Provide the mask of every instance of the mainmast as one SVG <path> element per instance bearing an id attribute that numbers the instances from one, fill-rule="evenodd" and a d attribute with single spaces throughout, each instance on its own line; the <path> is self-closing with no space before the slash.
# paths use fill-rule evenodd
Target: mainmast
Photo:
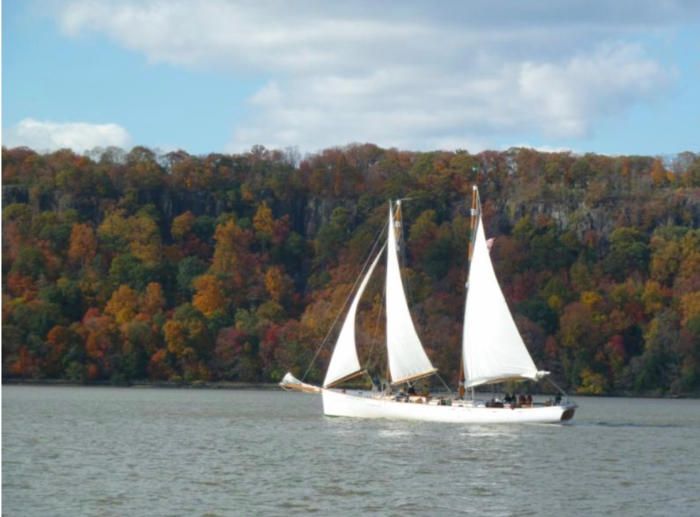
<path id="1" fill-rule="evenodd" d="M 469 269 L 474 249 L 474 245 L 480 209 L 480 202 L 477 185 L 474 185 L 472 191 L 472 195 L 470 215 L 470 238 L 467 253 L 467 278 L 465 281 L 465 304 L 466 302 L 466 293 L 469 288 Z M 461 351 L 459 379 L 458 393 L 460 398 L 464 398 L 465 390 L 464 353 L 464 346 L 462 346 Z M 473 388 L 472 391 L 472 398 L 473 396 Z"/>
<path id="2" fill-rule="evenodd" d="M 514 320 L 498 281 L 489 252 L 489 244 L 485 234 L 478 192 L 475 187 L 473 195 L 472 221 L 473 241 L 469 266 L 469 277 L 463 329 L 463 364 L 465 380 L 465 387 L 473 388 L 482 384 L 493 384 L 510 380 L 521 379 L 537 380 L 547 373 L 537 370 Z"/>
<path id="3" fill-rule="evenodd" d="M 468 263 L 470 263 L 473 255 L 474 246 L 476 231 L 480 209 L 480 201 L 477 187 L 473 185 L 472 195 L 471 214 L 470 225 L 470 240 L 468 250 Z"/>
<path id="4" fill-rule="evenodd" d="M 391 213 L 393 210 L 394 220 L 394 231 L 396 238 L 395 242 L 396 244 L 396 252 L 399 257 L 399 261 L 405 265 L 405 260 L 400 260 L 404 257 L 400 256 L 402 248 L 401 241 L 403 235 L 402 226 L 401 199 L 399 199 L 394 203 L 389 199 L 389 208 Z M 391 384 L 390 382 L 391 376 L 391 372 L 389 363 L 388 350 L 387 352 L 387 357 L 385 378 L 389 381 L 388 386 L 390 391 Z M 387 253 L 393 252 L 390 249 Z M 387 233 L 389 233 L 388 229 Z"/>

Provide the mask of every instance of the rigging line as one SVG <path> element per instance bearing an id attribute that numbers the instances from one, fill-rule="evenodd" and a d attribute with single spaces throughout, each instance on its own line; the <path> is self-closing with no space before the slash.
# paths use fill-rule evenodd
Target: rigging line
<path id="1" fill-rule="evenodd" d="M 546 379 L 549 382 L 564 396 L 567 402 L 568 402 L 568 394 L 557 384 L 551 379 L 551 376 L 547 376 Z"/>
<path id="2" fill-rule="evenodd" d="M 375 255 L 375 250 L 381 240 L 386 229 L 383 227 L 379 232 L 363 265 L 360 272 L 346 298 L 340 310 L 337 314 L 325 337 L 321 342 L 301 379 L 303 382 L 311 369 L 320 352 L 327 343 L 329 338 L 336 326 L 340 316 L 344 313 L 350 299 L 351 298 L 368 267 L 370 260 Z"/>
<path id="3" fill-rule="evenodd" d="M 453 394 L 453 393 L 449 386 L 444 380 L 440 374 L 436 370 L 435 374 L 439 379 L 447 390 L 451 397 Z"/>
<path id="4" fill-rule="evenodd" d="M 326 335 L 317 349 L 307 369 L 302 377 L 302 382 L 306 378 L 314 363 L 323 347 L 327 344 L 329 338 L 336 326 L 341 315 L 344 314 L 349 301 L 356 290 L 358 283 L 363 276 L 368 266 L 370 260 L 374 254 L 376 248 L 383 234 L 383 230 L 381 230 L 373 245 L 369 254 L 362 267 L 360 272 L 346 298 L 340 310 L 337 314 Z"/>

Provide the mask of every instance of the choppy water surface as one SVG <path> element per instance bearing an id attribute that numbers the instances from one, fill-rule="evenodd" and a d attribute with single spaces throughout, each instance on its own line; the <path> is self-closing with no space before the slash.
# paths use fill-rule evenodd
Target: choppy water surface
<path id="1" fill-rule="evenodd" d="M 286 513 L 413 515 L 584 515 L 608 513 L 616 515 L 700 515 L 700 400 L 577 399 L 581 406 L 572 425 L 473 426 L 332 418 L 321 417 L 321 397 L 292 393 L 247 391 L 130 389 L 5 386 L 2 391 L 2 512 L 6 515 L 36 516 L 53 515 L 275 515 Z"/>

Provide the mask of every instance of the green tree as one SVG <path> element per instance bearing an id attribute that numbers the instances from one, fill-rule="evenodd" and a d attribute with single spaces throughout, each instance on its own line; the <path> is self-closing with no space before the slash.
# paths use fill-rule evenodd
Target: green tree
<path id="1" fill-rule="evenodd" d="M 610 242 L 610 251 L 604 261 L 604 267 L 607 273 L 619 281 L 625 278 L 630 271 L 646 272 L 649 258 L 649 252 L 648 239 L 642 232 L 635 228 L 623 228 L 616 229 L 612 232 Z"/>
<path id="2" fill-rule="evenodd" d="M 329 221 L 320 228 L 315 243 L 315 263 L 320 266 L 321 264 L 334 263 L 337 259 L 337 255 L 342 245 L 348 237 L 350 228 L 350 214 L 348 210 L 342 207 L 338 207 L 333 210 Z"/>

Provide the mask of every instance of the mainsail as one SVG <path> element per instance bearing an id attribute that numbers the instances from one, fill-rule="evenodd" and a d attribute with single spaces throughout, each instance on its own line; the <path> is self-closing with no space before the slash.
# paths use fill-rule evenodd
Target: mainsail
<path id="1" fill-rule="evenodd" d="M 407 303 L 399 267 L 397 251 L 397 242 L 393 215 L 390 207 L 387 252 L 386 293 L 386 322 L 388 361 L 392 384 L 397 384 L 430 375 L 436 371 L 426 354 L 413 324 Z"/>
<path id="2" fill-rule="evenodd" d="M 515 379 L 539 379 L 547 373 L 538 371 L 530 355 L 516 326 L 498 283 L 490 258 L 479 207 L 477 211 L 477 225 L 473 253 L 470 266 L 463 330 L 463 355 L 465 378 L 465 385 L 469 387 Z"/>
<path id="3" fill-rule="evenodd" d="M 343 380 L 353 376 L 361 371 L 360 365 L 357 353 L 355 337 L 355 324 L 357 308 L 361 297 L 374 270 L 378 263 L 386 243 L 375 258 L 363 279 L 356 293 L 349 309 L 337 340 L 336 345 L 327 370 L 323 385 L 326 388 Z"/>

